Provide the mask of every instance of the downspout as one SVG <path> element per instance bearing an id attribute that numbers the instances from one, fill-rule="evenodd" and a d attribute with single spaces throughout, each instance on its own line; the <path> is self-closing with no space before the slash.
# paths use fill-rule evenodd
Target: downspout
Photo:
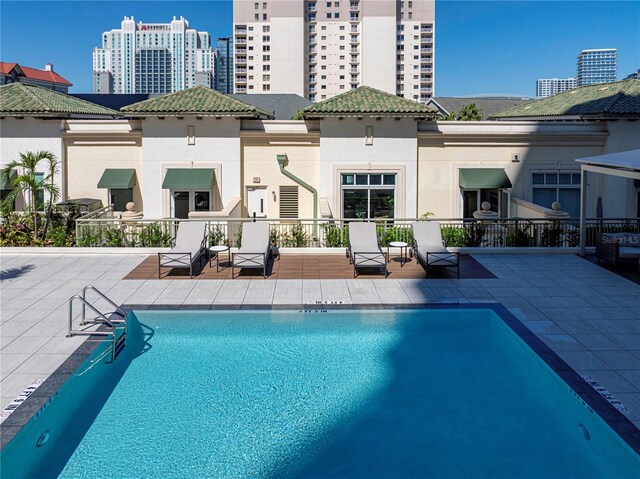
<path id="1" fill-rule="evenodd" d="M 285 168 L 288 162 L 287 155 L 285 154 L 277 155 L 277 160 L 282 174 L 295 182 L 313 194 L 313 217 L 314 221 L 313 226 L 313 233 L 314 237 L 317 237 L 317 224 L 318 212 L 318 193 L 316 189 L 310 185 L 287 170 Z"/>

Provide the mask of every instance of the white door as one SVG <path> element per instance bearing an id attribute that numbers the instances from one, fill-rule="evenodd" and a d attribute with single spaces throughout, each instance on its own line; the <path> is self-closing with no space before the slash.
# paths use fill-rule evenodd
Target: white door
<path id="1" fill-rule="evenodd" d="M 249 217 L 253 217 L 255 212 L 255 217 L 262 218 L 267 217 L 267 207 L 266 203 L 267 197 L 267 192 L 266 188 L 247 187 L 247 208 Z"/>

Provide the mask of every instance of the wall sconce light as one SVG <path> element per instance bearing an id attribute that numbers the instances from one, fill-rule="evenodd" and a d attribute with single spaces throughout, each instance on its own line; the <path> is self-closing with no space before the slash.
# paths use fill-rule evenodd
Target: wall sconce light
<path id="1" fill-rule="evenodd" d="M 511 161 L 515 163 L 519 162 L 520 160 L 519 161 L 519 156 L 517 154 L 513 154 L 512 156 L 512 160 Z"/>
<path id="2" fill-rule="evenodd" d="M 371 126 L 366 126 L 365 129 L 365 145 L 369 146 L 374 144 L 373 143 L 373 127 Z"/>
<path id="3" fill-rule="evenodd" d="M 275 191 L 272 191 L 273 201 L 276 202 L 277 200 L 277 196 Z"/>

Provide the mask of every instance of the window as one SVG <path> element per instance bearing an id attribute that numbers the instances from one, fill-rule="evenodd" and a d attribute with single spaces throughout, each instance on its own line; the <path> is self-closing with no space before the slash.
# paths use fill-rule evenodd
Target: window
<path id="1" fill-rule="evenodd" d="M 263 91 L 270 91 L 270 84 L 264 84 L 263 87 Z"/>
<path id="2" fill-rule="evenodd" d="M 270 36 L 268 35 L 264 35 L 262 39 L 264 43 L 265 42 L 269 42 L 270 40 Z"/>
<path id="3" fill-rule="evenodd" d="M 172 212 L 174 217 L 184 219 L 188 218 L 189 211 L 211 211 L 211 191 L 197 191 L 191 190 L 189 191 L 171 191 L 173 211 Z"/>
<path id="4" fill-rule="evenodd" d="M 341 175 L 341 186 L 343 217 L 363 219 L 372 218 L 393 218 L 395 213 L 395 202 L 396 174 L 386 174 L 376 173 L 372 174 L 349 173 Z"/>
<path id="5" fill-rule="evenodd" d="M 133 201 L 133 188 L 127 188 L 125 189 L 109 189 L 109 198 L 110 204 L 114 204 L 114 211 L 126 211 L 126 203 Z"/>
<path id="6" fill-rule="evenodd" d="M 259 8 L 259 4 L 257 1 L 254 5 L 255 10 L 258 10 Z"/>
<path id="7" fill-rule="evenodd" d="M 38 188 L 36 191 L 36 205 L 35 205 L 38 210 L 42 209 L 45 201 L 44 196 L 44 189 Z M 35 173 L 35 177 L 37 185 L 41 185 L 44 181 L 44 173 Z"/>
<path id="8" fill-rule="evenodd" d="M 546 172 L 536 172 L 532 174 L 532 187 L 533 191 L 532 198 L 533 203 L 547 208 L 551 208 L 551 203 L 558 201 L 561 205 L 561 210 L 569 213 L 572 218 L 579 218 L 580 199 L 580 173 L 564 172 L 544 173 Z"/>
<path id="9" fill-rule="evenodd" d="M 279 207 L 279 214 L 280 218 L 298 219 L 299 215 L 299 197 L 298 186 L 279 186 L 279 193 L 280 202 Z"/>
<path id="10" fill-rule="evenodd" d="M 334 18 L 337 19 L 338 19 L 340 14 L 338 13 L 334 13 Z"/>
<path id="11" fill-rule="evenodd" d="M 270 55 L 263 55 L 263 61 L 265 62 L 270 61 Z"/>

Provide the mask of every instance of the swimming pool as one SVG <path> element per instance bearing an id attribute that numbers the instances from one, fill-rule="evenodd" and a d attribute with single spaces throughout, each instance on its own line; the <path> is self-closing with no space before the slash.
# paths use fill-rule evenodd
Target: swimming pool
<path id="1" fill-rule="evenodd" d="M 2 451 L 2 477 L 122 478 L 127 477 L 319 478 L 336 477 L 639 477 L 640 459 L 490 308 L 314 312 L 278 311 L 136 312 L 131 316 L 127 346 L 113 364 L 88 360 L 63 386 L 56 397 Z"/>

